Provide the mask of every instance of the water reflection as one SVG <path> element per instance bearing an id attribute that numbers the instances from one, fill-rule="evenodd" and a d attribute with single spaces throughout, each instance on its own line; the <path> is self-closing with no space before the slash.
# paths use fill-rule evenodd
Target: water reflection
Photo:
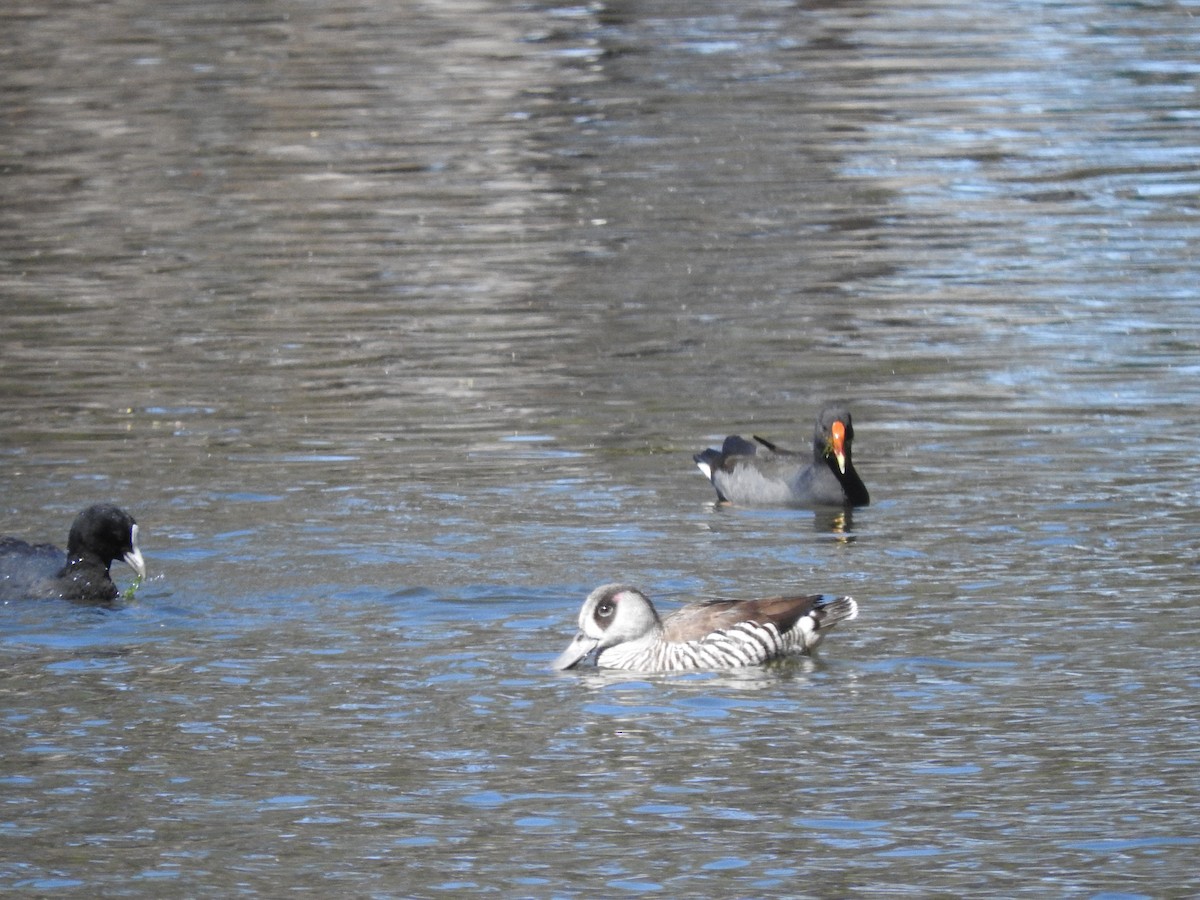
<path id="1" fill-rule="evenodd" d="M 786 658 L 761 667 L 753 667 L 716 672 L 636 673 L 591 667 L 560 673 L 560 678 L 575 678 L 590 690 L 604 698 L 602 706 L 610 711 L 630 708 L 643 713 L 664 713 L 670 710 L 643 704 L 661 694 L 660 687 L 667 683 L 677 692 L 691 689 L 699 692 L 694 702 L 702 707 L 724 708 L 730 699 L 723 696 L 726 689 L 754 691 L 778 687 L 780 682 L 817 671 L 822 664 L 818 658 L 805 656 Z M 706 715 L 702 710 L 691 709 L 688 715 Z M 708 693 L 715 690 L 718 696 Z"/>

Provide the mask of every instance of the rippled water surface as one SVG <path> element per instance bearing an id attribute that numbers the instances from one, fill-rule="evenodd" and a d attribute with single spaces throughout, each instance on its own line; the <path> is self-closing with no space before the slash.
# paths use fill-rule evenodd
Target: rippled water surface
<path id="1" fill-rule="evenodd" d="M 618 2 L 572 7 L 487 2 L 114 3 L 11 3 L 0 12 L 0 532 L 62 543 L 75 512 L 94 500 L 115 500 L 137 516 L 150 575 L 132 600 L 107 610 L 34 601 L 0 606 L 0 889 L 30 896 L 499 895 L 1160 897 L 1197 894 L 1200 844 L 1199 470 L 1200 5 L 1173 4 Z M 591 587 L 620 577 L 641 585 L 665 608 L 686 598 L 814 591 L 853 593 L 862 615 L 830 637 L 819 658 L 739 673 L 650 676 L 549 672 Z M 720 509 L 689 456 L 732 430 L 806 444 L 815 410 L 829 397 L 846 397 L 855 411 L 856 459 L 874 503 L 853 513 Z"/>

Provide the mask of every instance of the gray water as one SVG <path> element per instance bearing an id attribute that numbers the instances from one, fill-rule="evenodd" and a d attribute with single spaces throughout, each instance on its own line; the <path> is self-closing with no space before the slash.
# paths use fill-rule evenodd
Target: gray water
<path id="1" fill-rule="evenodd" d="M 1182 896 L 1200 893 L 1200 667 L 1198 661 L 1200 366 L 1200 34 L 1197 4 L 618 2 L 569 7 L 476 2 L 7 4 L 0 12 L 0 532 L 62 543 L 73 514 L 93 500 L 118 501 L 138 518 L 150 576 L 130 601 L 107 610 L 45 602 L 0 605 L 0 890 L 26 896 L 627 896 Z M 750 672 L 655 676 L 548 672 L 589 589 L 614 578 L 638 583 L 664 608 L 693 597 L 751 597 L 792 590 L 853 593 L 862 614 L 827 640 L 818 658 Z M 720 509 L 689 456 L 732 430 L 803 445 L 818 405 L 845 397 L 855 410 L 856 461 L 875 502 L 851 513 Z"/>

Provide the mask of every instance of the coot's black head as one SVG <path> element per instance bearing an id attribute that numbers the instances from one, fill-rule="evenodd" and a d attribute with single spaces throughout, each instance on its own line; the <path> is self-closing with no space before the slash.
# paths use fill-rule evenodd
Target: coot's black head
<path id="1" fill-rule="evenodd" d="M 67 554 L 69 560 L 82 559 L 98 561 L 107 570 L 113 560 L 119 559 L 125 562 L 142 578 L 145 574 L 145 565 L 137 542 L 138 527 L 133 517 L 121 508 L 111 504 L 97 504 L 87 508 L 78 515 L 69 531 Z"/>

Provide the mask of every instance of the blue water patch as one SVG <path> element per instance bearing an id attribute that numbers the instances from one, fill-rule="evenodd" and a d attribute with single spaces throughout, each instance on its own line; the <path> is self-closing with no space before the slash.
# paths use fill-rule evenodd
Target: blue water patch
<path id="1" fill-rule="evenodd" d="M 213 415 L 217 410 L 212 407 L 190 406 L 167 407 L 159 406 L 144 407 L 144 412 L 149 415 L 156 416 L 164 416 L 179 417 L 193 415 Z"/>
<path id="2" fill-rule="evenodd" d="M 694 41 L 683 43 L 682 47 L 690 52 L 703 55 L 725 54 L 738 52 L 742 46 L 739 42 L 731 41 L 709 40 L 707 41 Z"/>
<path id="3" fill-rule="evenodd" d="M 263 802 L 271 806 L 286 806 L 290 807 L 299 806 L 305 806 L 318 799 L 314 796 L 310 795 L 277 795 L 277 796 L 265 798 Z"/>
<path id="4" fill-rule="evenodd" d="M 555 828 L 561 825 L 561 821 L 553 817 L 535 816 L 528 816 L 515 819 L 514 824 L 519 827 L 524 828 Z"/>
<path id="5" fill-rule="evenodd" d="M 1185 846 L 1195 846 L 1200 845 L 1200 838 L 1188 836 L 1163 836 L 1157 837 L 1122 839 L 1099 839 L 1090 841 L 1070 842 L 1065 842 L 1061 845 L 1069 849 L 1084 850 L 1105 853 L 1120 853 L 1134 850 L 1164 847 Z"/>
<path id="6" fill-rule="evenodd" d="M 663 815 L 665 816 L 684 815 L 690 811 L 690 807 L 676 804 L 645 804 L 633 808 L 633 812 L 637 813 Z"/>
<path id="7" fill-rule="evenodd" d="M 86 883 L 80 879 L 60 878 L 44 878 L 15 882 L 13 886 L 18 889 L 31 889 L 37 891 L 52 891 L 72 889 L 81 887 Z"/>
<path id="8" fill-rule="evenodd" d="M 415 835 L 406 837 L 398 838 L 395 842 L 396 846 L 412 847 L 436 846 L 440 841 L 434 837 L 426 835 Z"/>
<path id="9" fill-rule="evenodd" d="M 737 857 L 726 857 L 704 864 L 701 868 L 705 870 L 727 870 L 743 868 L 750 864 L 748 860 Z"/>
<path id="10" fill-rule="evenodd" d="M 913 771 L 921 774 L 942 775 L 963 775 L 978 774 L 981 770 L 980 766 L 972 764 L 965 764 L 963 765 L 918 765 L 913 767 Z"/>
<path id="11" fill-rule="evenodd" d="M 136 877 L 138 879 L 155 880 L 172 879 L 176 879 L 180 877 L 181 873 L 179 869 L 152 869 L 140 872 Z"/>
<path id="12" fill-rule="evenodd" d="M 606 882 L 605 886 L 616 889 L 633 892 L 658 891 L 663 890 L 663 886 L 657 883 L 647 881 L 623 879 L 617 879 Z"/>

